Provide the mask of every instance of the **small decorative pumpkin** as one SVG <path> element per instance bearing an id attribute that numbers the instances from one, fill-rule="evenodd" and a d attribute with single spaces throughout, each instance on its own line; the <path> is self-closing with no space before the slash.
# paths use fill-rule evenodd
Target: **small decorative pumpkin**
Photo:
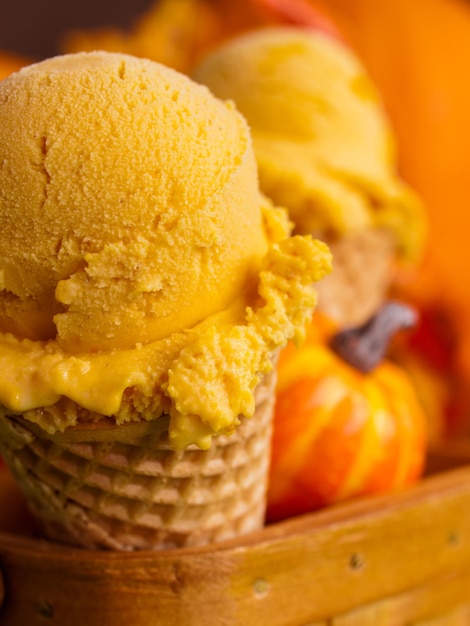
<path id="1" fill-rule="evenodd" d="M 278 369 L 279 378 L 275 411 L 270 486 L 268 501 L 268 521 L 274 521 L 315 510 L 337 502 L 355 497 L 389 492 L 414 483 L 422 475 L 426 448 L 426 420 L 408 375 L 392 362 L 382 359 L 387 340 L 397 326 L 411 323 L 410 309 L 396 303 L 389 303 L 367 324 L 360 328 L 333 335 L 333 324 L 317 314 L 302 346 L 298 348 L 290 344 L 281 354 Z"/>

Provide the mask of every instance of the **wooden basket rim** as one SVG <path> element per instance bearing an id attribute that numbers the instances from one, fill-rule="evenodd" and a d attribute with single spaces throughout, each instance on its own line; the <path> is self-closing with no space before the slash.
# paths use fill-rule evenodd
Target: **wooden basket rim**
<path id="1" fill-rule="evenodd" d="M 136 626 L 190 624 L 197 613 L 202 623 L 214 623 L 214 611 L 223 610 L 224 624 L 254 623 L 269 626 L 315 622 L 388 597 L 396 596 L 443 578 L 457 578 L 470 572 L 470 465 L 428 476 L 414 487 L 394 494 L 354 501 L 315 513 L 277 523 L 242 538 L 204 547 L 125 553 L 90 551 L 56 545 L 43 540 L 0 533 L 0 569 L 4 574 L 7 601 L 0 613 L 0 626 L 43 623 L 33 621 L 39 598 L 47 598 L 59 617 L 57 623 L 66 625 L 88 620 L 89 626 L 94 626 L 93 614 L 100 605 L 100 616 L 116 626 L 131 623 Z M 168 617 L 154 622 L 155 615 L 163 605 Z M 79 595 L 81 602 L 70 608 L 70 598 Z"/>

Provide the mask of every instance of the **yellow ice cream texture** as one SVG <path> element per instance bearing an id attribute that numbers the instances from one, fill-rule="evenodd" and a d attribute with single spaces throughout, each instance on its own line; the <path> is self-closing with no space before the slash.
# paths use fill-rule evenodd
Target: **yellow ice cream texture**
<path id="1" fill-rule="evenodd" d="M 193 443 L 207 448 L 214 434 L 232 432 L 241 415 L 250 416 L 254 410 L 253 390 L 262 375 L 271 368 L 271 357 L 292 337 L 300 337 L 317 299 L 312 284 L 330 270 L 330 254 L 325 246 L 309 237 L 292 236 L 285 212 L 272 206 L 260 193 L 248 125 L 232 104 L 223 102 L 185 76 L 157 63 L 120 54 L 93 52 L 59 56 L 28 67 L 0 82 L 0 402 L 5 413 L 17 412 L 51 433 L 108 415 L 118 424 L 169 415 L 169 436 L 176 449 Z"/>
<path id="2" fill-rule="evenodd" d="M 259 168 L 261 189 L 276 203 L 287 207 L 298 232 L 319 234 L 333 239 L 357 232 L 369 227 L 385 227 L 395 236 L 398 254 L 407 259 L 415 259 L 421 256 L 427 225 L 419 198 L 400 179 L 396 168 L 397 157 L 391 128 L 379 95 L 361 63 L 350 49 L 330 36 L 306 29 L 287 27 L 272 27 L 251 32 L 230 41 L 209 55 L 193 72 L 194 79 L 207 85 L 220 98 L 233 100 L 250 125 Z"/>

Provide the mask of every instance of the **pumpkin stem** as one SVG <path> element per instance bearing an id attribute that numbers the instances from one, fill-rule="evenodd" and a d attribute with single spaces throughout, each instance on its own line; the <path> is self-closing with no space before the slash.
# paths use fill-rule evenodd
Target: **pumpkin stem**
<path id="1" fill-rule="evenodd" d="M 384 304 L 374 316 L 361 326 L 344 330 L 334 335 L 330 341 L 330 348 L 348 363 L 363 373 L 367 373 L 373 370 L 385 357 L 391 338 L 398 330 L 411 328 L 416 325 L 418 317 L 414 308 L 399 302 L 391 301 Z"/>

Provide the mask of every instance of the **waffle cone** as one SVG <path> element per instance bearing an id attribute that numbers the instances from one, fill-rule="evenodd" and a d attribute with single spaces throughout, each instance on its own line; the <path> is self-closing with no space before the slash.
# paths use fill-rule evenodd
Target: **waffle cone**
<path id="1" fill-rule="evenodd" d="M 254 416 L 244 420 L 232 435 L 215 437 L 209 450 L 203 451 L 193 445 L 183 451 L 174 451 L 169 446 L 165 419 L 121 425 L 99 423 L 93 427 L 74 427 L 61 434 L 50 435 L 20 417 L 11 416 L 0 419 L 0 450 L 28 500 L 33 512 L 42 523 L 45 535 L 50 539 L 93 549 L 98 548 L 123 550 L 164 548 L 201 545 L 234 537 L 260 528 L 264 524 L 275 378 L 275 369 L 258 384 L 255 396 L 256 408 Z"/>
<path id="2" fill-rule="evenodd" d="M 357 234 L 341 238 L 337 241 L 329 243 L 333 256 L 333 272 L 316 285 L 319 296 L 318 309 L 333 319 L 341 326 L 354 326 L 363 323 L 373 315 L 383 302 L 392 282 L 395 257 L 395 245 L 390 233 L 381 229 L 367 229 Z"/>

